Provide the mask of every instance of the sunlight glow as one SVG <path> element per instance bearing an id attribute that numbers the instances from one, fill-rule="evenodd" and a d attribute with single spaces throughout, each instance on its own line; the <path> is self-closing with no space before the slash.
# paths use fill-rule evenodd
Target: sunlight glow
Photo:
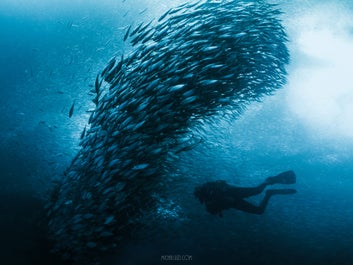
<path id="1" fill-rule="evenodd" d="M 353 28 L 353 20 L 351 15 L 341 8 L 336 6 L 321 6 L 317 7 L 305 16 L 293 23 L 297 23 L 297 35 L 294 40 L 294 70 L 289 74 L 288 100 L 289 106 L 296 115 L 310 127 L 330 136 L 336 138 L 344 136 L 345 137 L 353 138 L 353 38 L 352 30 Z"/>

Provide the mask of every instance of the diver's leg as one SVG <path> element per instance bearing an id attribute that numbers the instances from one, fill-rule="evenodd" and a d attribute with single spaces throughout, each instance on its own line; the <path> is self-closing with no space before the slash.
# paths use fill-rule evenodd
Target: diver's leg
<path id="1" fill-rule="evenodd" d="M 244 198 L 260 194 L 266 187 L 268 185 L 270 185 L 266 182 L 265 182 L 255 187 L 232 187 L 230 193 L 231 191 L 232 196 L 240 198 Z"/>
<path id="2" fill-rule="evenodd" d="M 246 212 L 254 214 L 261 214 L 263 213 L 267 203 L 267 201 L 263 207 L 254 205 L 242 199 L 238 199 L 240 200 L 235 201 L 233 205 L 233 208 Z M 265 196 L 264 200 L 262 201 L 263 203 L 266 197 L 266 201 L 270 200 L 269 199 L 269 196 Z"/>
<path id="3" fill-rule="evenodd" d="M 279 174 L 278 175 L 273 177 L 269 177 L 261 184 L 256 187 L 232 187 L 231 190 L 231 194 L 240 198 L 244 198 L 252 196 L 259 194 L 265 189 L 267 185 L 280 184 L 292 184 L 296 183 L 296 176 L 294 172 L 295 171 L 290 170 Z"/>
<path id="4" fill-rule="evenodd" d="M 271 196 L 281 194 L 283 195 L 288 194 L 292 194 L 296 193 L 296 189 L 271 189 L 273 190 L 268 190 L 265 195 L 259 206 L 254 205 L 242 199 L 236 200 L 233 204 L 233 208 L 235 208 L 241 210 L 245 212 L 256 214 L 262 214 L 265 210 L 271 197 Z"/>

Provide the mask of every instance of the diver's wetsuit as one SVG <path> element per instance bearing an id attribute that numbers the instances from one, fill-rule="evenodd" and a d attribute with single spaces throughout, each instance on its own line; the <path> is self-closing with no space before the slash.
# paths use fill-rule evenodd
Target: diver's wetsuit
<path id="1" fill-rule="evenodd" d="M 207 211 L 213 214 L 218 214 L 222 217 L 222 211 L 231 208 L 235 208 L 250 213 L 257 214 L 261 214 L 264 212 L 269 200 L 272 195 L 279 194 L 292 194 L 297 192 L 293 189 L 275 189 L 267 190 L 265 195 L 259 206 L 254 205 L 243 199 L 245 198 L 259 194 L 269 185 L 276 184 L 294 184 L 296 181 L 296 177 L 294 171 L 286 171 L 276 176 L 267 178 L 264 182 L 256 187 L 237 187 L 227 184 L 224 180 L 219 180 L 211 182 L 208 182 L 196 188 L 194 193 L 201 203 L 205 203 Z"/>

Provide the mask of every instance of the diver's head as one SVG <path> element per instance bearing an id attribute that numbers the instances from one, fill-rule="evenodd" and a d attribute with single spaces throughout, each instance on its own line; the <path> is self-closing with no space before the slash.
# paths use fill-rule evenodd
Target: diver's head
<path id="1" fill-rule="evenodd" d="M 194 194 L 200 201 L 202 203 L 214 200 L 218 198 L 222 198 L 227 190 L 229 190 L 230 186 L 223 180 L 217 180 L 215 181 L 207 182 L 200 186 L 196 187 L 195 186 Z"/>

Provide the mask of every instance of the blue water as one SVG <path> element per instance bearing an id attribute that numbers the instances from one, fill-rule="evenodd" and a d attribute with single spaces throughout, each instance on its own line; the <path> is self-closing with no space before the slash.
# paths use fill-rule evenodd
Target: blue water
<path id="1" fill-rule="evenodd" d="M 236 120 L 229 123 L 221 120 L 204 131 L 204 143 L 181 157 L 178 167 L 182 179 L 171 185 L 170 196 L 182 212 L 179 220 L 167 220 L 166 224 L 127 244 L 118 255 L 104 258 L 104 264 L 328 264 L 352 264 L 353 225 L 353 134 L 352 125 L 353 82 L 351 76 L 331 69 L 348 69 L 353 45 L 353 22 L 349 19 L 353 12 L 353 5 L 348 1 L 297 1 L 277 1 L 284 12 L 282 18 L 289 35 L 292 61 L 288 68 L 289 83 L 279 92 L 253 104 Z M 102 70 L 112 56 L 128 52 L 131 48 L 122 40 L 127 26 L 158 17 L 169 8 L 183 1 L 97 1 L 37 1 L 3 0 L 0 4 L 0 80 L 1 84 L 0 111 L 0 232 L 0 264 L 66 264 L 57 257 L 50 254 L 42 216 L 43 202 L 52 180 L 60 177 L 77 151 L 79 136 L 89 116 L 86 111 L 93 107 L 89 93 L 97 73 Z M 258 185 L 264 178 L 292 168 L 297 174 L 296 195 L 272 197 L 265 214 L 258 216 L 232 210 L 225 211 L 223 218 L 210 215 L 192 195 L 194 187 L 207 181 L 221 179 L 239 186 Z M 169 255 L 180 255 L 185 261 L 166 261 Z M 76 100 L 74 117 L 68 118 L 69 109 Z M 326 81 L 327 75 L 337 87 Z M 317 42 L 317 49 L 307 46 Z M 337 49 L 324 49 L 326 44 Z M 252 201 L 256 203 L 261 199 L 261 195 Z M 307 30 L 314 39 L 308 39 Z"/>

